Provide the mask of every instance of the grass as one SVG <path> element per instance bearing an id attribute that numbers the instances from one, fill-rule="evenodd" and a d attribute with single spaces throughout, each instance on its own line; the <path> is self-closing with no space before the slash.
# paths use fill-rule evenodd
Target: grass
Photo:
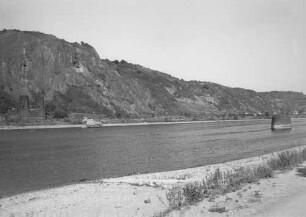
<path id="1" fill-rule="evenodd" d="M 200 202 L 206 198 L 208 199 L 215 198 L 216 196 L 235 191 L 241 188 L 244 184 L 258 182 L 258 180 L 273 177 L 274 170 L 286 170 L 303 163 L 306 159 L 306 147 L 302 151 L 284 151 L 279 153 L 270 159 L 264 164 L 253 167 L 242 167 L 234 171 L 222 171 L 218 169 L 201 181 L 198 181 L 182 185 L 173 187 L 166 192 L 166 196 L 168 201 L 169 206 L 167 210 L 157 216 L 165 216 L 169 213 L 174 210 Z"/>
<path id="2" fill-rule="evenodd" d="M 201 181 L 189 183 L 181 186 L 175 186 L 170 189 L 166 192 L 166 197 L 170 208 L 166 210 L 168 214 L 170 210 L 180 209 L 182 207 L 189 205 L 194 204 L 201 201 L 206 198 L 213 198 L 219 195 L 238 190 L 243 184 L 256 182 L 262 178 L 268 178 L 273 176 L 273 170 L 267 165 L 262 165 L 252 168 L 241 168 L 235 171 L 222 171 L 218 169 L 213 173 Z M 165 216 L 164 214 L 159 216 Z"/>
<path id="3" fill-rule="evenodd" d="M 278 153 L 278 155 L 268 161 L 268 165 L 274 170 L 284 170 L 289 169 L 305 161 L 306 159 L 306 148 L 301 151 L 285 151 Z"/>

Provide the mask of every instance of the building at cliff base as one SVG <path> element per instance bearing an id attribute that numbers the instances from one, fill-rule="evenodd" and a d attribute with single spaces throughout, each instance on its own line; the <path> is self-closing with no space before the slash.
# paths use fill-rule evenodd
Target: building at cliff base
<path id="1" fill-rule="evenodd" d="M 42 97 L 37 97 L 35 98 L 35 102 L 32 104 L 30 104 L 29 99 L 30 98 L 26 95 L 22 95 L 19 99 L 18 112 L 20 119 L 25 120 L 42 120 L 46 119 L 46 115 L 45 111 L 44 100 Z"/>

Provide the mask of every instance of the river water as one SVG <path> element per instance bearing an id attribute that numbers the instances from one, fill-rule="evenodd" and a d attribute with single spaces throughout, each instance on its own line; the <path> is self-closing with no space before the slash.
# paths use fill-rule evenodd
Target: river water
<path id="1" fill-rule="evenodd" d="M 0 197 L 3 197 L 25 192 L 59 186 L 78 182 L 82 180 L 90 180 L 127 175 L 133 173 L 146 173 L 173 170 L 207 165 L 254 156 L 306 144 L 306 119 L 294 119 L 292 131 L 272 133 L 270 129 L 270 120 L 260 120 L 217 122 L 135 126 L 109 127 L 86 129 L 56 129 L 34 130 L 0 130 Z"/>

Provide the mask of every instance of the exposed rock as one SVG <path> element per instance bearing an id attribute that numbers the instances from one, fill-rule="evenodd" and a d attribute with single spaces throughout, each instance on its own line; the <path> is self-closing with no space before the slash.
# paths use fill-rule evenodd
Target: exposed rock
<path id="1" fill-rule="evenodd" d="M 144 199 L 144 203 L 151 203 L 151 200 L 150 199 L 146 199 L 145 201 Z"/>

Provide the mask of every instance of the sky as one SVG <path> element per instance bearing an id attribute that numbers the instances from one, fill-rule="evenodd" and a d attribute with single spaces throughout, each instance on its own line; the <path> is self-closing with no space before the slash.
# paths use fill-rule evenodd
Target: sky
<path id="1" fill-rule="evenodd" d="M 262 91 L 276 90 L 306 92 L 306 0 L 81 0 L 0 0 L 0 29 L 15 29 L 41 32 L 54 35 L 70 42 L 85 42 L 93 46 L 97 51 L 102 59 L 119 60 L 124 60 L 166 73 L 184 80 L 190 80 L 209 81 L 232 87 L 238 87 Z"/>

